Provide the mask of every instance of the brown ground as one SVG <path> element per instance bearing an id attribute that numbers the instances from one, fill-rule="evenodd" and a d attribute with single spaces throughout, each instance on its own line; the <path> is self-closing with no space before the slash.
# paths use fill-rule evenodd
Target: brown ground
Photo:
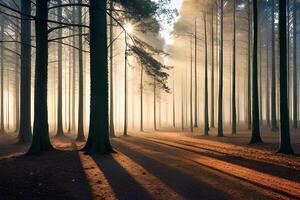
<path id="1" fill-rule="evenodd" d="M 38 156 L 21 156 L 29 146 L 22 146 L 14 145 L 15 139 L 11 137 L 0 137 L 0 200 L 21 199 L 41 199 L 45 200 L 76 199 L 88 200 L 93 199 L 124 199 L 128 200 L 139 199 L 238 199 L 300 199 L 300 157 L 275 154 L 277 134 L 265 134 L 263 138 L 267 143 L 263 145 L 247 145 L 248 137 L 246 133 L 240 133 L 236 136 L 229 136 L 222 138 L 198 136 L 187 133 L 166 132 L 154 133 L 144 133 L 132 134 L 128 137 L 114 138 L 112 142 L 115 149 L 118 153 L 104 156 L 97 155 L 93 156 L 85 155 L 77 150 L 84 144 L 76 143 L 68 138 L 51 140 L 58 150 Z M 300 138 L 295 132 L 293 138 L 295 151 L 300 154 Z"/>

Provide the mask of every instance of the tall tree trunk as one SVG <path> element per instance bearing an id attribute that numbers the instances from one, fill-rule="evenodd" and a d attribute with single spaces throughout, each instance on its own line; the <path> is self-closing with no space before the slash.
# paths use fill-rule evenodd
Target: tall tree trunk
<path id="1" fill-rule="evenodd" d="M 90 2 L 90 52 L 91 52 L 90 56 L 91 66 L 90 65 L 91 73 L 91 101 L 89 134 L 87 142 L 83 150 L 89 153 L 97 153 L 104 154 L 112 152 L 112 147 L 110 143 L 109 136 L 109 131 L 108 100 L 109 97 L 108 92 L 108 62 L 107 58 L 108 54 L 107 45 L 107 32 L 106 28 L 107 26 L 106 11 L 105 13 L 107 0 L 94 0 Z"/>
<path id="2" fill-rule="evenodd" d="M 266 68 L 267 66 L 266 85 L 266 113 L 267 127 L 270 127 L 270 104 L 269 106 L 270 102 L 269 91 L 270 90 L 269 85 L 269 42 L 267 40 L 267 64 Z"/>
<path id="3" fill-rule="evenodd" d="M 279 3 L 279 33 L 280 55 L 280 144 L 278 152 L 281 153 L 289 154 L 293 154 L 293 150 L 290 141 L 289 115 L 288 106 L 287 89 L 288 91 L 287 84 L 287 30 L 286 26 L 287 2 L 286 0 L 280 0 Z"/>
<path id="4" fill-rule="evenodd" d="M 219 85 L 218 104 L 218 135 L 219 137 L 223 137 L 223 25 L 224 9 L 224 5 L 223 0 L 220 0 L 220 35 L 219 58 Z"/>
<path id="5" fill-rule="evenodd" d="M 214 112 L 214 11 L 212 7 L 211 20 L 211 119 L 210 124 L 213 129 L 214 127 L 214 115 L 215 117 Z"/>
<path id="6" fill-rule="evenodd" d="M 114 92 L 113 67 L 114 62 L 113 57 L 114 48 L 113 41 L 114 32 L 113 25 L 113 9 L 114 7 L 113 2 L 114 1 L 110 0 L 110 10 L 109 12 L 111 17 L 110 18 L 110 117 L 110 137 L 115 137 L 114 118 Z"/>
<path id="7" fill-rule="evenodd" d="M 204 96 L 205 100 L 204 121 L 204 135 L 209 135 L 209 122 L 208 99 L 208 57 L 207 36 L 207 24 L 206 13 L 204 13 L 204 18 L 203 16 L 204 21 L 204 25 L 205 47 L 205 92 Z"/>
<path id="8" fill-rule="evenodd" d="M 127 136 L 128 134 L 128 116 L 128 88 L 127 81 L 128 83 L 127 76 L 128 76 L 127 71 L 128 54 L 127 37 L 127 33 L 125 30 L 125 60 L 124 83 L 124 132 L 124 136 Z"/>
<path id="9" fill-rule="evenodd" d="M 84 116 L 83 109 L 83 54 L 82 50 L 83 50 L 82 31 L 82 27 L 79 27 L 79 41 L 78 39 L 79 46 L 78 55 L 79 55 L 78 59 L 79 63 L 79 87 L 78 106 L 78 125 L 77 136 L 76 140 L 79 141 L 83 141 L 85 140 L 84 131 L 84 127 L 83 114 Z M 78 7 L 78 24 L 82 24 L 82 8 L 80 7 Z M 82 4 L 82 0 L 79 0 L 78 3 L 81 4 Z"/>
<path id="10" fill-rule="evenodd" d="M 236 134 L 237 129 L 236 126 L 236 105 L 236 0 L 233 0 L 233 48 L 232 72 L 232 134 Z"/>
<path id="11" fill-rule="evenodd" d="M 191 41 L 190 47 L 191 49 L 191 58 L 190 65 L 191 63 L 190 70 L 190 131 L 193 132 L 193 86 L 192 88 L 193 84 L 193 54 L 192 50 L 193 52 L 192 39 Z"/>
<path id="12" fill-rule="evenodd" d="M 263 99 L 262 94 L 262 52 L 263 54 L 262 49 L 262 42 L 261 35 L 260 33 L 259 40 L 259 80 L 260 78 L 259 83 L 259 93 L 260 91 L 259 98 L 259 104 L 260 108 L 259 106 L 260 114 L 259 116 L 260 120 L 260 124 L 263 125 L 263 121 L 262 112 L 263 112 L 262 107 L 262 97 Z"/>
<path id="13" fill-rule="evenodd" d="M 50 140 L 49 135 L 48 114 L 47 103 L 47 88 L 48 66 L 48 29 L 47 25 L 48 15 L 48 1 L 40 0 L 36 0 L 36 18 L 35 22 L 36 36 L 36 57 L 35 80 L 34 110 L 35 115 L 34 116 L 33 134 L 32 143 L 28 152 L 30 154 L 34 154 L 42 152 L 47 151 L 53 150 Z"/>
<path id="14" fill-rule="evenodd" d="M 20 128 L 18 137 L 19 139 L 19 143 L 28 143 L 32 140 L 31 119 L 31 22 L 28 16 L 22 15 L 21 26 L 21 83 L 20 114 Z M 27 15 L 31 15 L 31 0 L 22 0 L 21 5 L 21 12 Z"/>
<path id="15" fill-rule="evenodd" d="M 197 35 L 197 18 L 195 18 L 195 31 L 194 35 L 195 39 L 194 37 L 195 43 L 195 56 L 194 60 L 196 61 L 194 61 L 195 67 L 194 74 L 195 80 L 195 84 L 194 88 L 195 92 L 195 100 L 194 104 L 195 108 L 194 127 L 197 128 L 198 128 L 198 89 L 197 72 L 197 50 L 198 52 L 197 43 L 198 38 Z"/>
<path id="16" fill-rule="evenodd" d="M 297 72 L 298 74 L 297 65 L 297 11 L 296 4 L 297 6 L 296 0 L 294 0 L 293 9 L 293 126 L 294 128 L 298 128 L 298 121 L 297 112 L 298 108 L 297 99 L 298 93 L 297 88 L 298 90 L 297 82 L 298 84 L 297 77 Z"/>
<path id="17" fill-rule="evenodd" d="M 4 134 L 5 133 L 4 120 L 4 50 L 5 46 L 4 43 L 1 43 L 0 55 L 1 57 L 1 86 L 0 84 L 1 90 L 1 109 L 1 113 L 0 130 L 0 135 Z M 3 16 L 0 16 L 1 22 L 0 20 L 1 26 L 1 31 L 0 35 L 2 42 L 4 39 L 4 28 L 5 28 Z"/>
<path id="18" fill-rule="evenodd" d="M 276 79 L 276 75 L 275 52 L 275 19 L 274 15 L 275 9 L 275 1 L 273 1 L 272 6 L 272 13 L 271 11 L 272 17 L 272 65 L 272 75 L 271 94 L 271 127 L 272 131 L 275 131 L 277 127 L 276 116 Z"/>
<path id="19" fill-rule="evenodd" d="M 247 75 L 248 75 L 247 79 L 248 83 L 247 82 L 248 90 L 247 88 L 248 95 L 247 106 L 247 110 L 248 116 L 247 114 L 248 122 L 248 129 L 251 129 L 251 110 L 251 21 L 252 23 L 251 17 L 250 0 L 248 0 L 248 70 Z"/>
<path id="20" fill-rule="evenodd" d="M 19 133 L 20 121 L 20 75 L 19 77 L 20 71 L 20 59 L 18 58 L 16 59 L 15 72 L 15 132 L 18 133 Z M 19 23 L 17 23 L 16 32 L 16 40 L 19 41 L 19 33 L 20 35 L 19 27 Z M 17 52 L 18 52 L 20 48 L 19 43 L 15 43 L 16 51 Z"/>
<path id="21" fill-rule="evenodd" d="M 253 0 L 253 51 L 252 78 L 252 126 L 252 130 L 250 144 L 262 142 L 260 135 L 259 111 L 258 90 L 258 73 L 257 66 L 258 68 L 257 51 L 257 41 L 258 32 L 257 13 L 258 15 L 257 8 L 257 0 Z"/>
<path id="22" fill-rule="evenodd" d="M 142 132 L 144 131 L 144 127 L 143 125 L 144 121 L 143 117 L 144 119 L 143 106 L 144 108 L 143 103 L 143 91 L 144 87 L 143 82 L 143 64 L 141 63 L 140 81 L 140 102 L 141 100 L 140 104 L 141 102 L 140 107 L 140 131 Z"/>
<path id="23" fill-rule="evenodd" d="M 175 75 L 174 70 L 176 69 L 173 69 L 173 75 L 172 80 L 173 86 L 172 101 L 172 116 L 173 128 L 176 128 L 176 118 L 175 103 Z"/>
<path id="24" fill-rule="evenodd" d="M 64 135 L 62 120 L 62 58 L 62 44 L 60 43 L 58 43 L 58 49 L 57 53 L 58 63 L 58 87 L 57 106 L 57 131 L 56 136 L 58 136 L 60 137 Z M 62 20 L 62 9 L 60 6 L 57 10 L 58 13 L 57 14 L 58 21 L 61 22 Z M 58 37 L 61 38 L 62 36 L 62 29 L 58 29 Z M 60 0 L 57 1 L 58 6 L 62 5 L 62 1 Z M 59 42 L 62 42 L 62 40 L 59 40 Z"/>
<path id="25" fill-rule="evenodd" d="M 72 51 L 73 57 L 73 63 L 72 80 L 72 129 L 71 127 L 72 132 L 76 132 L 76 122 L 75 118 L 76 116 L 75 112 L 76 108 L 76 102 L 75 98 L 76 88 L 76 55 L 76 50 L 77 49 L 73 48 L 73 53 Z M 76 11 L 76 7 L 74 7 L 72 11 L 73 13 L 73 19 L 76 24 L 77 22 Z M 73 44 L 71 44 L 75 47 L 77 43 L 76 42 L 75 38 L 73 38 Z M 76 33 L 75 29 L 73 29 L 73 35 L 77 34 Z"/>
<path id="26" fill-rule="evenodd" d="M 157 125 L 156 121 L 157 117 L 157 110 L 156 106 L 157 102 L 156 92 L 157 94 L 156 89 L 156 81 L 154 77 L 153 89 L 155 90 L 153 90 L 154 104 L 154 108 L 153 112 L 154 120 L 153 118 L 154 122 L 153 120 L 154 126 L 154 130 L 157 131 Z"/>

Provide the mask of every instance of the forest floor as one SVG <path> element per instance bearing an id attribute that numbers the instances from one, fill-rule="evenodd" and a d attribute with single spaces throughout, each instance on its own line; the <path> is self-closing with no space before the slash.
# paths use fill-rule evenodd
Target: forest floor
<path id="1" fill-rule="evenodd" d="M 277 146 L 278 134 L 264 134 L 263 138 L 266 143 L 255 145 L 247 145 L 248 133 L 242 132 L 235 136 L 227 135 L 223 138 L 198 136 L 190 133 L 168 132 L 146 132 L 144 133 L 132 133 L 127 137 L 120 137 L 112 139 L 113 146 L 117 153 L 103 156 L 97 155 L 85 155 L 82 151 L 76 151 L 82 147 L 84 143 L 76 143 L 69 137 L 57 139 L 52 139 L 52 143 L 59 150 L 36 156 L 21 156 L 27 149 L 28 145 L 14 145 L 15 140 L 12 136 L 0 137 L 0 200 L 20 199 L 24 200 L 35 199 L 51 200 L 70 199 L 122 199 L 126 200 L 143 199 L 254 199 L 300 199 L 300 155 L 289 156 L 275 153 Z M 294 133 L 293 138 L 294 149 L 300 154 L 300 134 Z"/>

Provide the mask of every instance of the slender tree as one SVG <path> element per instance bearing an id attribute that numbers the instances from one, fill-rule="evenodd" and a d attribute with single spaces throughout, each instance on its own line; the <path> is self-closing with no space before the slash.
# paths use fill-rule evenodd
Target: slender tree
<path id="1" fill-rule="evenodd" d="M 195 56 L 194 58 L 195 62 L 194 60 L 195 68 L 194 72 L 195 84 L 194 88 L 195 96 L 195 101 L 194 103 L 195 108 L 194 127 L 197 128 L 198 128 L 198 89 L 197 72 L 197 54 L 198 50 L 197 45 L 198 36 L 197 29 L 197 18 L 195 18 L 195 29 L 194 34 L 195 46 Z"/>
<path id="2" fill-rule="evenodd" d="M 224 1 L 222 0 L 220 0 L 220 35 L 219 56 L 219 85 L 218 104 L 218 135 L 219 137 L 223 137 L 223 26 L 224 8 Z"/>
<path id="3" fill-rule="evenodd" d="M 248 0 L 248 67 L 247 76 L 248 74 L 247 81 L 248 81 L 247 84 L 248 88 L 247 89 L 248 95 L 247 106 L 247 110 L 248 116 L 247 114 L 248 122 L 248 129 L 251 129 L 251 20 L 251 11 L 250 4 L 251 6 L 250 0 Z"/>
<path id="4" fill-rule="evenodd" d="M 253 52 L 252 77 L 252 123 L 252 128 L 250 144 L 252 144 L 262 142 L 260 135 L 260 131 L 259 112 L 258 89 L 258 73 L 257 66 L 258 68 L 257 51 L 258 47 L 257 42 L 258 31 L 257 14 L 258 14 L 257 9 L 257 0 L 253 0 L 253 50 L 252 48 Z"/>
<path id="5" fill-rule="evenodd" d="M 285 0 L 280 0 L 279 3 L 279 30 L 280 64 L 280 144 L 279 148 L 278 153 L 291 154 L 293 154 L 293 150 L 290 141 L 289 115 L 288 106 L 288 102 L 287 93 L 288 89 L 287 84 L 287 29 L 286 25 L 287 21 L 286 19 L 287 9 L 287 1 Z"/>
<path id="6" fill-rule="evenodd" d="M 124 136 L 127 136 L 128 134 L 128 79 L 127 81 L 128 73 L 127 65 L 128 59 L 128 48 L 127 37 L 127 33 L 125 29 L 125 60 L 124 77 L 124 132 Z"/>
<path id="7" fill-rule="evenodd" d="M 214 124 L 215 122 L 214 117 L 214 58 L 215 60 L 214 55 L 214 10 L 212 7 L 211 14 L 211 119 L 210 124 L 213 129 L 215 125 Z"/>
<path id="8" fill-rule="evenodd" d="M 114 46 L 113 35 L 114 37 L 113 19 L 113 12 L 114 4 L 112 0 L 110 0 L 110 11 L 109 9 L 110 17 L 110 56 L 110 116 L 109 114 L 110 120 L 110 137 L 115 137 L 114 120 L 114 86 L 113 77 L 114 79 L 113 72 L 113 66 L 114 62 L 113 58 Z"/>
<path id="9" fill-rule="evenodd" d="M 203 17 L 204 21 L 204 31 L 205 49 L 205 92 L 204 96 L 205 100 L 204 111 L 204 135 L 206 135 L 206 137 L 209 133 L 209 122 L 208 99 L 208 53 L 207 30 L 207 21 L 206 14 L 205 12 Z"/>
<path id="10" fill-rule="evenodd" d="M 58 58 L 58 86 L 57 105 L 57 129 L 56 136 L 60 137 L 64 135 L 62 117 L 62 60 L 62 40 L 58 40 L 57 58 Z M 58 7 L 57 12 L 57 16 L 58 22 L 61 22 L 62 20 L 62 7 Z M 58 29 L 58 37 L 61 38 L 62 36 L 62 29 Z M 60 6 L 61 6 L 62 2 L 61 0 L 57 0 L 57 5 Z"/>
<path id="11" fill-rule="evenodd" d="M 298 118 L 297 114 L 298 108 L 297 100 L 298 96 L 298 89 L 297 82 L 298 84 L 297 77 L 297 72 L 298 74 L 297 65 L 297 25 L 297 5 L 296 0 L 294 0 L 293 3 L 293 126 L 294 128 L 298 128 Z"/>
<path id="12" fill-rule="evenodd" d="M 79 141 L 84 141 L 85 139 L 84 132 L 83 107 L 83 51 L 82 53 L 83 48 L 82 31 L 82 27 L 80 26 L 78 27 L 79 35 L 78 39 L 79 47 L 78 51 L 79 73 L 79 87 L 78 106 L 78 125 L 77 136 L 76 140 Z M 78 7 L 78 24 L 81 25 L 82 23 L 82 7 Z M 81 4 L 82 4 L 82 0 L 79 0 L 78 3 Z"/>
<path id="13" fill-rule="evenodd" d="M 274 14 L 275 10 L 275 1 L 273 1 L 272 6 L 271 12 L 272 20 L 272 42 L 272 65 L 271 63 L 272 69 L 272 74 L 271 93 L 271 127 L 272 131 L 275 131 L 276 127 L 277 129 L 276 114 L 276 75 L 275 52 L 275 18 Z"/>
<path id="14" fill-rule="evenodd" d="M 144 72 L 143 74 L 144 69 L 143 68 L 143 64 L 141 63 L 140 79 L 140 102 L 141 100 L 140 105 L 140 131 L 142 132 L 144 131 L 144 127 L 143 125 L 144 121 L 143 116 L 144 118 L 143 107 L 144 107 L 143 104 L 143 91 L 144 87 L 143 80 L 143 76 Z"/>
<path id="15" fill-rule="evenodd" d="M 36 43 L 36 57 L 35 80 L 34 108 L 34 113 L 33 138 L 32 143 L 28 152 L 30 154 L 34 154 L 46 151 L 50 151 L 54 149 L 53 148 L 50 141 L 49 134 L 48 116 L 47 101 L 47 82 L 48 60 L 48 28 L 47 24 L 48 16 L 48 1 L 42 0 L 36 0 L 36 17 L 35 21 Z"/>
<path id="16" fill-rule="evenodd" d="M 232 57 L 233 55 L 232 62 L 232 134 L 236 134 L 237 129 L 236 126 L 236 105 L 236 0 L 233 0 L 233 52 Z"/>
<path id="17" fill-rule="evenodd" d="M 26 15 L 21 15 L 21 81 L 20 112 L 20 127 L 19 134 L 18 139 L 19 137 L 19 143 L 29 143 L 32 137 L 31 124 L 31 22 L 28 17 L 31 13 L 31 0 L 22 0 L 21 5 L 21 12 Z"/>
<path id="18" fill-rule="evenodd" d="M 4 134 L 5 130 L 4 123 L 4 47 L 5 49 L 4 43 L 1 43 L 0 53 L 1 59 L 1 87 L 0 85 L 1 92 L 0 90 L 1 96 L 1 113 L 0 130 L 0 135 Z M 1 22 L 0 20 L 1 31 L 0 35 L 2 42 L 4 39 L 4 28 L 5 28 L 3 16 L 0 16 Z"/>

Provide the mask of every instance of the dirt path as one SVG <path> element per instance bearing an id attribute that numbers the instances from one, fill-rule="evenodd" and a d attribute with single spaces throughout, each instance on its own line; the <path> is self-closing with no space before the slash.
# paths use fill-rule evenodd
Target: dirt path
<path id="1" fill-rule="evenodd" d="M 299 157 L 274 154 L 269 150 L 270 146 L 244 146 L 224 141 L 219 141 L 214 138 L 192 137 L 183 134 L 150 133 L 142 135 L 116 138 L 111 141 L 118 153 L 104 156 L 97 155 L 93 156 L 86 155 L 77 150 L 81 148 L 83 143 L 76 143 L 68 138 L 51 140 L 55 147 L 60 150 L 47 153 L 40 156 L 30 156 L 12 157 L 26 151 L 27 146 L 17 147 L 5 145 L 5 152 L 0 153 L 0 199 L 59 199 L 122 199 L 126 200 L 137 199 L 249 199 L 300 199 L 300 161 Z"/>

